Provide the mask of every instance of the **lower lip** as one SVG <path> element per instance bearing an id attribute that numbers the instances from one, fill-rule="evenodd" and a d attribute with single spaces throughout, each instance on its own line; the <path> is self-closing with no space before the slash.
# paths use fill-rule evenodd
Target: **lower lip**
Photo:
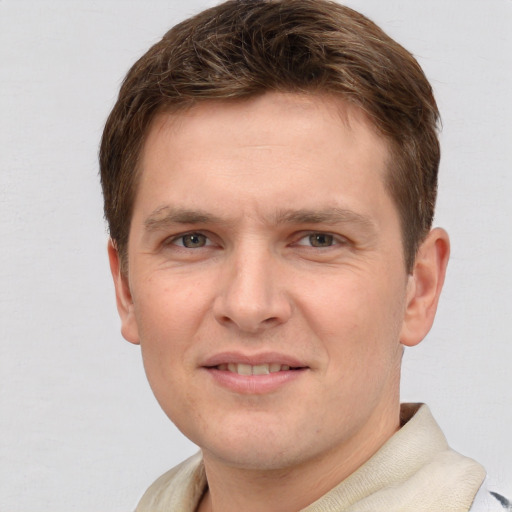
<path id="1" fill-rule="evenodd" d="M 222 371 L 215 368 L 204 368 L 211 376 L 217 384 L 234 392 L 242 394 L 251 394 L 255 395 L 271 393 L 302 377 L 308 368 L 276 372 L 263 375 L 242 375 L 228 371 Z"/>

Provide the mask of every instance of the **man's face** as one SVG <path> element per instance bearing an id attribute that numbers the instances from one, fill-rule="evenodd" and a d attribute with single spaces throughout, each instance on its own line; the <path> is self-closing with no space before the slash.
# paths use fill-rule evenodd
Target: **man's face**
<path id="1" fill-rule="evenodd" d="M 403 326 L 408 286 L 398 214 L 384 184 L 388 148 L 359 109 L 329 97 L 270 93 L 253 99 L 236 102 L 206 102 L 182 114 L 162 114 L 153 122 L 142 157 L 141 172 L 129 235 L 127 289 L 117 291 L 124 303 L 123 333 L 130 342 L 140 342 L 146 373 L 157 400 L 174 423 L 211 458 L 240 467 L 266 469 L 294 466 L 329 453 L 346 453 L 384 428 L 395 428 L 398 420 L 398 388 L 401 353 L 400 334 Z"/>

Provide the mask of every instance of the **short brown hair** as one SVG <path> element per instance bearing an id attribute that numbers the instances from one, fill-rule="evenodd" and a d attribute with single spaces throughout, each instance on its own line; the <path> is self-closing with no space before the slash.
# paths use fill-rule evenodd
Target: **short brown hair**
<path id="1" fill-rule="evenodd" d="M 133 65 L 123 82 L 118 99 L 106 123 L 100 148 L 100 166 L 105 215 L 109 225 L 110 235 L 120 254 L 122 264 L 126 265 L 128 238 L 138 175 L 138 161 L 150 123 L 157 112 L 190 107 L 198 101 L 249 97 L 269 91 L 333 94 L 362 108 L 377 129 L 388 141 L 391 152 L 386 185 L 397 207 L 401 222 L 406 268 L 411 271 L 417 249 L 431 227 L 435 204 L 440 153 L 437 131 L 439 115 L 431 87 L 415 58 L 367 18 L 351 9 L 329 0 L 230 0 L 179 23 Z"/>

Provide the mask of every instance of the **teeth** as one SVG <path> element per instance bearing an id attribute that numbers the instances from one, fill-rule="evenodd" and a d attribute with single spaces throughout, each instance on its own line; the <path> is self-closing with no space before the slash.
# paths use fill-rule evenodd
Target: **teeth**
<path id="1" fill-rule="evenodd" d="M 272 363 L 269 365 L 269 369 L 270 373 L 272 373 L 279 372 L 281 369 L 281 365 L 278 363 Z"/>
<path id="2" fill-rule="evenodd" d="M 256 365 L 252 367 L 252 374 L 255 375 L 263 375 L 268 374 L 270 373 L 268 364 L 263 364 L 261 365 Z"/>
<path id="3" fill-rule="evenodd" d="M 221 364 L 217 366 L 217 369 L 221 371 L 228 371 L 234 373 L 247 376 L 250 375 L 266 375 L 270 373 L 275 373 L 281 371 L 290 371 L 290 366 L 286 365 L 282 365 L 278 363 L 274 363 L 255 365 L 229 363 L 227 364 Z"/>
<path id="4" fill-rule="evenodd" d="M 252 373 L 252 369 L 251 365 L 245 364 L 238 364 L 238 366 L 237 373 L 241 375 L 251 375 Z"/>

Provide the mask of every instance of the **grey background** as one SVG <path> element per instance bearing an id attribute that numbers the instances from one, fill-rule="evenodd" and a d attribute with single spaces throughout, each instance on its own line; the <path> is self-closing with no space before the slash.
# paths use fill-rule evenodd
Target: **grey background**
<path id="1" fill-rule="evenodd" d="M 57 1 L 0 0 L 0 511 L 124 511 L 133 509 L 142 492 L 157 476 L 197 449 L 179 434 L 156 405 L 143 374 L 139 350 L 121 339 L 106 257 L 106 232 L 102 217 L 102 202 L 97 176 L 97 150 L 103 124 L 114 101 L 121 80 L 130 65 L 174 23 L 215 1 Z M 405 352 L 402 400 L 428 402 L 454 448 L 483 462 L 498 488 L 512 497 L 511 387 L 512 245 L 511 239 L 512 189 L 512 98 L 512 2 L 508 0 L 363 0 L 346 2 L 369 16 L 417 56 L 435 88 L 444 123 L 439 203 L 436 224 L 449 229 L 453 250 L 446 287 L 434 329 L 420 346 Z"/>

